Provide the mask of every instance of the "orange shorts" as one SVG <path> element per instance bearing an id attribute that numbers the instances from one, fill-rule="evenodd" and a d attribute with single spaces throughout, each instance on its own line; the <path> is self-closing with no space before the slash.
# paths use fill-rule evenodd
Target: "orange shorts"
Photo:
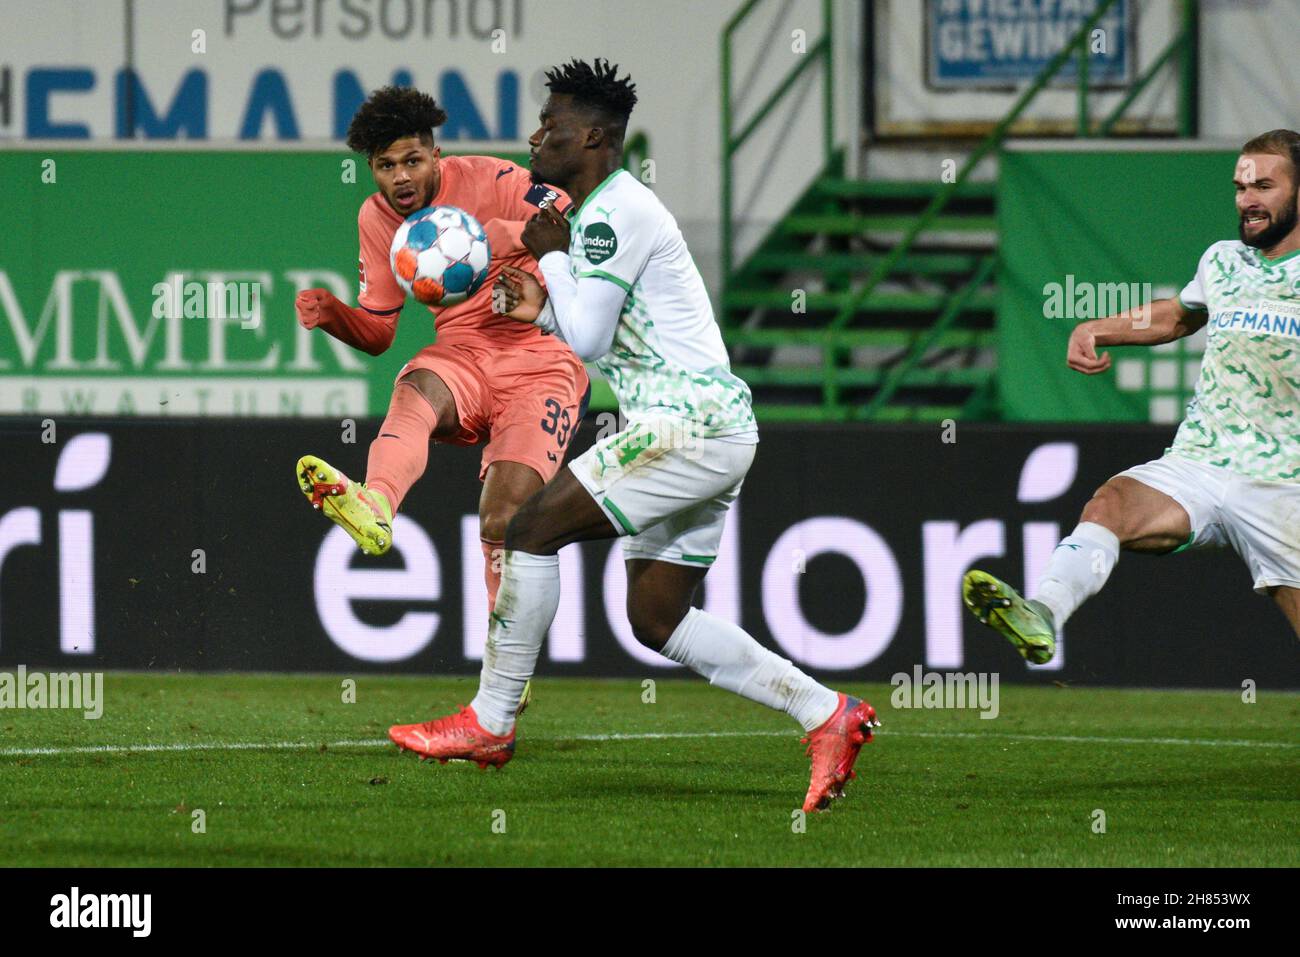
<path id="1" fill-rule="evenodd" d="M 457 436 L 435 440 L 453 445 L 476 445 L 486 441 L 479 474 L 480 482 L 494 461 L 511 461 L 532 467 L 546 483 L 558 472 L 590 398 L 590 382 L 583 363 L 570 351 L 531 352 L 519 349 L 486 347 L 470 342 L 437 342 L 421 350 L 399 372 L 397 380 L 419 368 L 436 374 L 447 386 L 454 399 L 461 428 Z"/>

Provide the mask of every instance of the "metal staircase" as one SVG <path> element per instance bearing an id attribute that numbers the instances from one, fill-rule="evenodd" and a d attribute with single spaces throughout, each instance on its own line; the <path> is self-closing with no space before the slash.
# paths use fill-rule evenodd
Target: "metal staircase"
<path id="1" fill-rule="evenodd" d="M 724 279 L 719 315 L 735 371 L 751 384 L 760 420 L 857 421 L 937 421 L 948 418 L 997 418 L 995 323 L 997 256 L 995 184 L 970 180 L 973 169 L 997 149 L 1029 105 L 1071 58 L 1077 58 L 1078 137 L 1106 136 L 1159 72 L 1172 63 L 1180 69 L 1179 136 L 1194 136 L 1196 124 L 1198 0 L 1179 0 L 1182 27 L 1107 117 L 1093 118 L 1089 108 L 1087 37 L 1116 1 L 1104 0 L 986 137 L 975 145 L 950 183 L 845 179 L 841 153 L 836 152 L 832 103 L 832 12 L 830 0 L 822 2 L 823 35 L 745 122 L 736 123 L 732 93 L 732 41 L 738 27 L 759 7 L 761 0 L 746 0 L 722 33 L 722 259 Z M 735 256 L 734 160 L 804 72 L 820 64 L 823 71 L 822 173 L 742 263 Z"/>
<path id="2" fill-rule="evenodd" d="M 965 183 L 929 230 L 892 268 L 889 279 L 856 304 L 850 291 L 880 265 L 941 188 L 940 183 L 848 180 L 832 172 L 819 178 L 752 256 L 737 270 L 722 296 L 723 321 L 736 372 L 749 382 L 765 419 L 844 419 L 852 415 L 844 406 L 863 409 L 888 385 L 892 393 L 877 417 L 885 420 L 938 419 L 959 416 L 985 393 L 994 369 L 992 259 L 996 238 L 993 183 Z M 839 409 L 824 403 L 827 382 L 835 383 Z M 946 313 L 952 313 L 939 334 L 929 334 Z M 847 309 L 847 319 L 836 329 L 833 321 Z M 912 353 L 923 337 L 930 339 L 919 354 Z"/>

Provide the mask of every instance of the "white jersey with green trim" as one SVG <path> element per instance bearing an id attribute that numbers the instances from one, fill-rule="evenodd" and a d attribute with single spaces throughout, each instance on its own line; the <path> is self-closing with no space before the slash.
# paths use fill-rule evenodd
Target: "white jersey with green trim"
<path id="1" fill-rule="evenodd" d="M 569 268 L 575 279 L 598 277 L 622 287 L 627 293 L 609 352 L 595 361 L 617 398 L 622 413 L 629 421 L 665 416 L 681 420 L 686 431 L 705 437 L 758 437 L 749 386 L 731 372 L 728 357 L 705 287 L 675 219 L 652 191 L 621 168 L 610 175 L 589 195 L 571 221 Z"/>
<path id="2" fill-rule="evenodd" d="M 1211 246 L 1201 258 L 1195 277 L 1178 296 L 1185 308 L 1208 311 L 1206 348 L 1196 389 L 1170 451 L 1260 480 L 1300 482 L 1300 250 L 1269 261 L 1259 250 L 1237 241 L 1221 241 Z"/>

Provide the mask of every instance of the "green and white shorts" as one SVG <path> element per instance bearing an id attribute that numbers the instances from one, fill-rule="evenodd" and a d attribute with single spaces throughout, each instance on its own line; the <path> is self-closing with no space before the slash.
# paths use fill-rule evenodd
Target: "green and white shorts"
<path id="1" fill-rule="evenodd" d="M 635 421 L 622 431 L 599 441 L 567 466 L 620 533 L 625 558 L 663 561 L 678 564 L 708 566 L 716 559 L 728 509 L 737 497 L 756 452 L 757 432 L 711 439 L 695 435 L 676 419 Z"/>
<path id="2" fill-rule="evenodd" d="M 1136 480 L 1173 498 L 1188 513 L 1192 535 L 1184 548 L 1231 546 L 1249 566 L 1255 591 L 1262 594 L 1275 585 L 1300 588 L 1300 483 L 1254 479 L 1228 469 L 1195 460 L 1169 451 L 1163 457 L 1118 473 Z"/>

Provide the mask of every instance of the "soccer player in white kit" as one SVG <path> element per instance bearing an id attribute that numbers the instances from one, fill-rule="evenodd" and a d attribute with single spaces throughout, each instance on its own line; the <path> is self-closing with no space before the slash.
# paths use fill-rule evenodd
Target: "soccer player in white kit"
<path id="1" fill-rule="evenodd" d="M 1192 548 L 1231 545 L 1249 566 L 1255 592 L 1271 596 L 1300 637 L 1300 218 L 1300 132 L 1274 129 L 1245 143 L 1234 174 L 1240 239 L 1215 242 L 1202 256 L 1195 275 L 1176 298 L 1157 300 L 1137 310 L 1076 326 L 1069 340 L 1068 366 L 1088 375 L 1110 368 L 1109 353 L 1097 354 L 1097 346 L 1167 343 L 1207 327 L 1206 347 L 1196 390 L 1172 445 L 1160 459 L 1124 471 L 1104 484 L 1084 508 L 1079 526 L 1055 549 L 1033 599 L 1025 600 L 1007 584 L 980 570 L 968 571 L 963 583 L 963 599 L 978 618 L 1004 634 L 1028 660 L 1041 664 L 1054 656 L 1056 632 L 1077 607 L 1104 585 L 1122 549 L 1161 554 Z"/>
<path id="2" fill-rule="evenodd" d="M 522 506 L 507 528 L 501 586 L 490 624 L 478 693 L 469 707 L 439 720 L 391 729 L 394 742 L 427 758 L 466 759 L 501 767 L 514 752 L 516 709 L 558 605 L 560 581 L 557 551 L 572 542 L 622 537 L 628 577 L 627 608 L 638 641 L 708 678 L 711 683 L 790 715 L 803 726 L 813 771 L 803 810 L 820 810 L 841 795 L 858 754 L 878 723 L 871 705 L 824 687 L 731 623 L 692 606 L 692 598 L 717 554 L 727 511 L 739 493 L 759 442 L 749 388 L 733 374 L 704 286 L 673 217 L 640 180 L 621 168 L 623 140 L 636 88 L 605 61 L 574 61 L 547 73 L 550 94 L 530 143 L 533 176 L 564 189 L 578 209 L 571 222 L 552 210 L 527 224 L 522 241 L 539 260 L 547 291 L 528 273 L 512 269 L 495 289 L 507 314 L 562 337 L 586 362 L 594 360 L 610 384 L 630 425 L 579 456 Z"/>

